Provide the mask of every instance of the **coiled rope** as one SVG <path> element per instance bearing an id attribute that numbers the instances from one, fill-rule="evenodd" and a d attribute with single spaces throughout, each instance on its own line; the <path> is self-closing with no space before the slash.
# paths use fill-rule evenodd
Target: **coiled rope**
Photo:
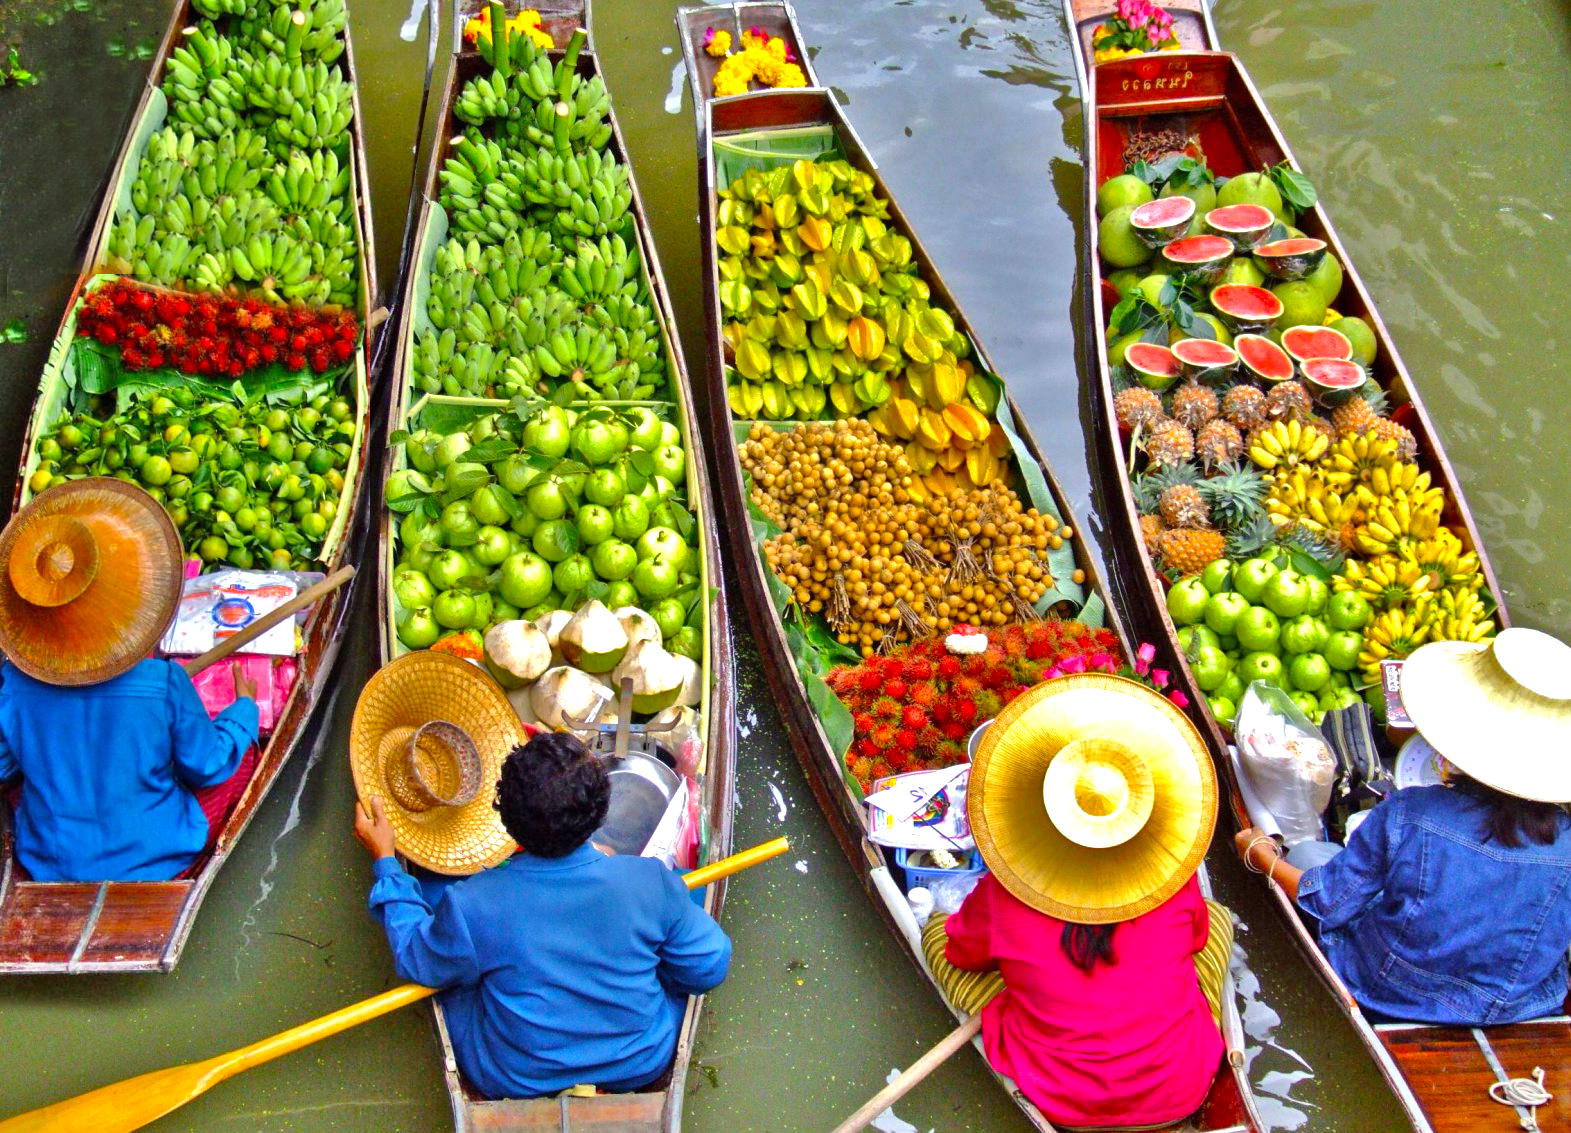
<path id="1" fill-rule="evenodd" d="M 1498 1103 L 1528 1110 L 1528 1115 L 1519 1119 L 1519 1125 L 1527 1133 L 1540 1133 L 1536 1118 L 1536 1109 L 1552 1100 L 1553 1095 L 1544 1087 L 1545 1072 L 1541 1067 L 1534 1067 L 1532 1078 L 1513 1078 L 1494 1083 L 1489 1088 L 1489 1096 Z"/>

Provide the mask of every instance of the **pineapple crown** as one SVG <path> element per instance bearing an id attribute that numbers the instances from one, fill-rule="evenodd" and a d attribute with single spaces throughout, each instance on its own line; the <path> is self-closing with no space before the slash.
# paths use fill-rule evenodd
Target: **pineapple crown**
<path id="1" fill-rule="evenodd" d="M 1200 472 L 1193 462 L 1184 461 L 1174 464 L 1161 466 L 1152 471 L 1136 475 L 1131 482 L 1131 489 L 1137 509 L 1142 514 L 1153 512 L 1158 506 L 1161 495 L 1166 489 L 1179 484 L 1198 485 L 1201 481 Z"/>
<path id="2" fill-rule="evenodd" d="M 1267 485 L 1265 475 L 1252 465 L 1229 461 L 1219 466 L 1217 474 L 1197 485 L 1211 512 L 1213 521 L 1225 530 L 1231 531 L 1250 524 L 1264 515 L 1263 503 L 1267 492 Z"/>

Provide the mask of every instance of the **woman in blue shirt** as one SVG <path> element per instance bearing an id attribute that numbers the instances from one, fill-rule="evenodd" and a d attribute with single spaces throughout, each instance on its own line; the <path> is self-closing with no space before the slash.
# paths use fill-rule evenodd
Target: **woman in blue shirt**
<path id="1" fill-rule="evenodd" d="M 1401 789 L 1367 813 L 1342 852 L 1323 865 L 1302 871 L 1282 861 L 1279 847 L 1256 828 L 1242 831 L 1234 841 L 1247 867 L 1270 875 L 1315 921 L 1322 951 L 1357 1001 L 1380 1015 L 1404 1021 L 1475 1026 L 1509 1023 L 1560 1012 L 1567 995 L 1567 950 L 1571 943 L 1571 821 L 1562 804 L 1571 797 L 1567 740 L 1571 740 L 1571 648 L 1534 631 L 1508 630 L 1490 647 L 1443 641 L 1409 657 L 1403 673 L 1403 702 L 1418 729 L 1457 770 L 1447 785 Z"/>
<path id="2" fill-rule="evenodd" d="M 513 750 L 503 764 L 495 802 L 503 825 L 522 850 L 504 864 L 449 885 L 433 908 L 394 856 L 394 832 L 380 797 L 356 809 L 356 834 L 375 859 L 370 908 L 385 927 L 399 978 L 443 989 L 442 1000 L 460 1070 L 471 1085 L 491 1099 L 548 1096 L 582 1083 L 617 1092 L 638 1089 L 661 1077 L 671 1062 L 686 999 L 717 987 L 728 971 L 731 942 L 673 872 L 654 859 L 606 855 L 587 841 L 604 820 L 611 791 L 605 767 L 572 735 L 545 732 Z"/>

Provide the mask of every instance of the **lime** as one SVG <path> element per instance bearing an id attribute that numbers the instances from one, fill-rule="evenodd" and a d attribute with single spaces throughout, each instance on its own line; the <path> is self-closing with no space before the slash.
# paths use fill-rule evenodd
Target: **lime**
<path id="1" fill-rule="evenodd" d="M 1328 307 L 1336 300 L 1343 284 L 1343 272 L 1340 264 L 1333 254 L 1327 252 L 1317 267 L 1305 277 L 1305 281 L 1314 285 Z"/>
<path id="2" fill-rule="evenodd" d="M 1279 331 L 1298 325 L 1321 326 L 1327 305 L 1317 287 L 1307 280 L 1280 283 L 1272 288 L 1272 293 L 1283 303 L 1283 313 L 1272 329 Z"/>
<path id="3" fill-rule="evenodd" d="M 1123 174 L 1109 179 L 1097 190 L 1096 209 L 1099 217 L 1104 217 L 1114 209 L 1125 206 L 1136 206 L 1153 200 L 1152 190 L 1146 182 L 1130 174 Z"/>
<path id="4" fill-rule="evenodd" d="M 1213 183 L 1206 182 L 1197 186 L 1179 187 L 1172 183 L 1166 184 L 1159 195 L 1164 198 L 1179 195 L 1187 196 L 1196 203 L 1195 219 L 1203 224 L 1204 214 L 1217 206 L 1217 192 Z"/>
<path id="5" fill-rule="evenodd" d="M 1114 268 L 1130 268 L 1144 263 L 1152 257 L 1152 250 L 1139 239 L 1130 223 L 1130 216 L 1136 206 L 1122 205 L 1109 212 L 1099 223 L 1099 248 L 1103 259 Z"/>
<path id="6" fill-rule="evenodd" d="M 1263 273 L 1248 255 L 1234 257 L 1226 266 L 1218 285 L 1239 284 L 1257 287 L 1263 286 L 1265 277 Z"/>
<path id="7" fill-rule="evenodd" d="M 1371 365 L 1377 354 L 1377 342 L 1372 330 L 1366 321 L 1356 316 L 1347 316 L 1332 322 L 1331 327 L 1344 335 L 1352 345 L 1354 358 L 1367 367 Z"/>
<path id="8" fill-rule="evenodd" d="M 1258 172 L 1242 173 L 1231 178 L 1216 192 L 1216 203 L 1218 207 L 1240 204 L 1255 204 L 1268 208 L 1286 224 L 1287 219 L 1280 194 L 1268 174 Z"/>

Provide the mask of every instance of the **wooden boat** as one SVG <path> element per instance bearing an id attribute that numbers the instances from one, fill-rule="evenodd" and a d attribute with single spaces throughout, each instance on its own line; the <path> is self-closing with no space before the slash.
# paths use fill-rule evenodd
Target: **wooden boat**
<path id="1" fill-rule="evenodd" d="M 351 600 L 352 582 L 317 604 L 304 625 L 297 680 L 262 751 L 257 771 L 226 823 L 215 847 L 188 878 L 169 882 L 39 883 L 28 880 L 14 855 L 8 806 L 0 811 L 0 973 L 27 974 L 169 971 L 177 963 L 205 895 L 294 749 L 313 735 L 310 723 L 338 653 Z M 34 442 L 59 417 L 67 349 L 75 332 L 75 313 L 81 296 L 107 269 L 109 236 L 119 200 L 134 180 L 150 134 L 163 124 L 168 109 L 161 87 L 169 54 L 182 42 L 182 29 L 198 19 L 188 0 L 177 2 L 93 226 L 89 250 L 48 360 L 24 441 L 22 464 L 12 505 L 13 511 L 29 499 L 28 482 L 38 463 Z M 366 515 L 358 505 L 368 425 L 368 361 L 381 315 L 374 308 L 377 291 L 361 117 L 357 92 L 349 135 L 350 192 L 359 248 L 357 313 L 364 329 L 350 369 L 357 431 L 335 522 L 325 539 L 323 561 L 329 572 L 351 561 Z M 337 64 L 353 89 L 356 76 L 350 32 L 344 29 L 345 50 Z"/>
<path id="2" fill-rule="evenodd" d="M 701 585 L 712 598 L 705 603 L 705 687 L 701 713 L 705 759 L 699 784 L 704 836 L 699 852 L 709 862 L 731 853 L 736 747 L 735 687 L 729 623 L 722 591 L 716 511 L 707 476 L 700 430 L 667 289 L 643 205 L 629 167 L 638 248 L 648 289 L 662 329 L 673 384 L 667 404 L 680 428 L 687 453 L 686 501 L 700 523 Z M 605 1133 L 662 1133 L 680 1128 L 686 1074 L 704 1000 L 692 997 L 684 1014 L 670 1070 L 652 1086 L 635 1093 L 541 1099 L 485 1099 L 473 1091 L 460 1074 L 439 1002 L 432 1002 L 456 1133 L 521 1130 L 601 1130 Z M 438 140 L 424 185 L 413 262 L 394 345 L 391 429 L 410 422 L 421 397 L 412 382 L 415 323 L 420 313 L 412 298 L 429 270 L 439 239 L 433 224 L 446 231 L 445 215 L 439 203 L 439 172 L 452 144 Z M 553 59 L 559 59 L 576 28 L 592 33 L 577 61 L 577 73 L 587 78 L 599 73 L 593 42 L 589 0 L 557 0 L 525 4 L 508 0 L 510 15 L 525 7 L 539 11 L 542 27 L 554 40 Z M 463 24 L 484 6 L 474 0 L 464 0 L 454 10 L 454 62 L 438 111 L 439 139 L 455 139 L 465 128 L 453 115 L 453 105 L 464 84 L 489 66 L 462 37 Z M 389 585 L 394 562 L 395 520 L 385 509 L 379 509 L 379 601 L 382 661 L 406 651 L 396 638 L 396 600 Z M 722 879 L 704 889 L 704 906 L 719 918 L 727 886 Z M 613 111 L 609 118 L 614 131 L 608 148 L 626 166 L 628 152 Z M 381 482 L 403 465 L 403 445 L 390 446 Z M 506 402 L 489 402 L 491 409 L 506 409 Z"/>
<path id="3" fill-rule="evenodd" d="M 1092 66 L 1092 38 L 1097 29 L 1113 15 L 1117 6 L 1117 0 L 1064 0 L 1065 13 L 1075 49 L 1071 52 L 1079 87 L 1082 92 L 1089 90 L 1089 70 Z M 1173 18 L 1173 30 L 1182 51 L 1217 51 L 1219 42 L 1208 0 L 1170 0 L 1160 6 Z"/>
<path id="4" fill-rule="evenodd" d="M 1369 1022 L 1316 944 L 1283 889 L 1270 884 L 1278 909 L 1307 962 L 1326 984 L 1369 1051 L 1414 1129 L 1422 1131 L 1508 1130 L 1528 1115 L 1489 1100 L 1488 1086 L 1541 1065 L 1548 1071 L 1547 1085 L 1560 1096 L 1571 1092 L 1571 1019 L 1564 1016 L 1483 1030 Z M 1095 65 L 1093 82 L 1084 88 L 1088 102 L 1087 217 L 1095 217 L 1096 187 L 1125 169 L 1124 146 L 1137 131 L 1149 135 L 1169 129 L 1198 138 L 1213 171 L 1221 176 L 1273 166 L 1293 156 L 1238 58 L 1224 53 L 1159 53 Z M 1485 587 L 1499 605 L 1493 616 L 1502 628 L 1510 623 L 1498 583 L 1453 471 L 1414 384 L 1331 222 L 1319 205 L 1300 214 L 1298 228 L 1325 242 L 1343 264 L 1344 282 L 1335 306 L 1342 314 L 1359 316 L 1372 327 L 1379 346 L 1372 376 L 1389 396 L 1395 418 L 1417 438 L 1420 464 L 1448 494 L 1443 521 L 1479 559 Z M 1177 635 L 1164 598 L 1165 587 L 1144 547 L 1125 454 L 1127 444 L 1112 413 L 1113 388 L 1104 335 L 1111 297 L 1100 279 L 1097 227 L 1093 221 L 1086 253 L 1088 339 L 1096 343 L 1089 371 L 1096 386 L 1108 479 L 1116 487 L 1108 506 L 1124 536 L 1116 542 L 1120 578 L 1132 615 L 1171 643 Z M 1229 733 L 1211 715 L 1180 649 L 1173 646 L 1173 664 L 1194 695 L 1194 715 L 1229 786 L 1235 817 L 1241 826 L 1252 825 L 1228 753 Z M 1096 22 L 1095 5 L 1069 1 L 1071 24 L 1083 30 Z M 1571 1108 L 1557 1099 L 1552 1127 L 1571 1128 Z"/>
<path id="5" fill-rule="evenodd" d="M 834 695 L 820 679 L 801 670 L 789 640 L 801 630 L 801 610 L 784 610 L 771 591 L 772 578 L 750 518 L 749 489 L 738 446 L 752 424 L 734 419 L 726 394 L 730 370 L 724 339 L 715 238 L 719 205 L 716 151 L 745 135 L 756 137 L 771 131 L 821 133 L 825 153 L 836 152 L 875 179 L 878 195 L 889 202 L 888 224 L 911 240 L 914 260 L 931 286 L 933 303 L 953 313 L 956 326 L 969 336 L 978 368 L 996 374 L 981 344 L 833 97 L 815 81 L 789 4 L 755 3 L 680 9 L 678 24 L 699 119 L 699 206 L 703 247 L 707 344 L 705 392 L 715 474 L 726 513 L 732 559 L 769 680 L 796 753 L 815 796 L 875 908 L 893 932 L 903 954 L 931 979 L 920 947 L 920 931 L 897 878 L 893 852 L 870 841 L 861 792 L 827 731 L 815 698 Z M 735 42 L 751 26 L 786 40 L 807 74 L 807 89 L 762 90 L 718 99 L 711 94 L 716 63 L 703 50 L 707 29 L 725 29 Z M 1240 1132 L 1262 1129 L 1245 1073 L 1242 1029 L 1229 979 L 1223 1029 L 1228 1054 L 1204 1106 L 1183 1129 Z M 1039 487 L 1031 490 L 1031 504 L 1073 521 L 1063 492 L 1006 390 L 997 416 L 1020 441 L 1014 452 L 1041 472 Z M 1085 581 L 1082 597 L 1055 607 L 1048 616 L 1080 617 L 1095 624 L 1101 617 L 1127 646 L 1129 641 L 1116 610 L 1106 605 L 1095 562 L 1077 535 L 1066 545 Z M 1045 1116 L 1007 1079 L 998 1076 L 999 1083 L 1038 1130 L 1052 1129 Z"/>

